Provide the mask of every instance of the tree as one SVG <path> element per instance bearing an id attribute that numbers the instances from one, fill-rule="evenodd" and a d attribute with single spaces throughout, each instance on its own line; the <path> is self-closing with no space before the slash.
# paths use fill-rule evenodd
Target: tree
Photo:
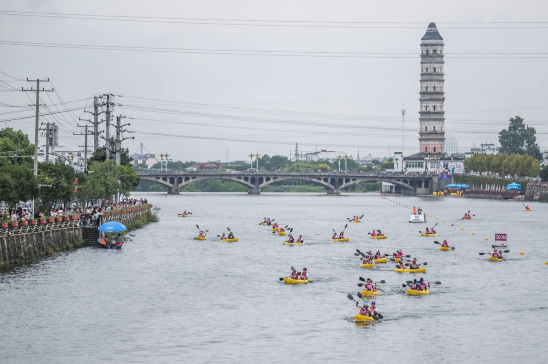
<path id="1" fill-rule="evenodd" d="M 90 167 L 88 174 L 79 186 L 79 189 L 85 189 L 82 193 L 86 194 L 87 198 L 98 199 L 110 199 L 118 191 L 124 195 L 129 196 L 131 190 L 138 185 L 140 180 L 132 166 L 118 166 L 110 160 L 103 162 L 94 162 Z"/>
<path id="2" fill-rule="evenodd" d="M 542 180 L 544 182 L 548 182 L 548 165 L 545 165 L 540 171 L 539 176 Z"/>
<path id="3" fill-rule="evenodd" d="M 18 156 L 32 156 L 30 157 L 19 157 L 17 164 L 32 169 L 33 167 L 34 144 L 31 144 L 28 138 L 28 135 L 23 133 L 21 130 L 16 131 L 11 128 L 2 128 L 3 133 L 0 132 L 0 157 L 0 166 L 10 165 L 14 165 L 14 158 L 8 158 L 13 157 L 16 145 L 18 141 L 16 137 L 11 136 L 15 135 L 20 139 L 20 143 L 17 147 Z M 12 134 L 10 135 L 6 134 L 5 133 Z"/>
<path id="4" fill-rule="evenodd" d="M 21 201 L 28 201 L 38 194 L 38 184 L 36 179 L 31 170 L 25 166 L 5 165 L 7 166 L 0 167 L 1 184 L 0 191 L 0 200 L 5 202 L 9 205 L 14 205 Z"/>
<path id="5" fill-rule="evenodd" d="M 74 186 L 73 182 L 75 177 L 75 173 L 73 167 L 64 164 L 60 162 L 54 163 L 39 163 L 38 172 L 38 182 L 46 186 L 40 187 L 38 196 L 41 200 L 40 210 L 44 212 L 48 211 L 54 202 L 58 203 L 63 201 L 68 202 L 74 198 Z"/>
<path id="6" fill-rule="evenodd" d="M 537 159 L 541 159 L 541 155 L 540 150 L 536 141 L 536 132 L 535 128 L 526 126 L 523 119 L 517 115 L 515 118 L 510 118 L 510 123 L 508 129 L 503 129 L 499 134 L 500 152 L 510 154 L 527 154 Z"/>
<path id="7" fill-rule="evenodd" d="M 97 149 L 88 160 L 88 165 L 90 165 L 94 162 L 98 161 L 99 162 L 104 162 L 106 159 L 106 146 L 102 146 Z M 133 160 L 129 155 L 129 150 L 122 148 L 120 161 L 121 165 L 129 166 Z M 115 146 L 116 146 L 114 139 L 111 138 L 109 151 L 110 155 L 109 154 L 110 159 L 114 159 L 116 154 L 116 150 Z"/>

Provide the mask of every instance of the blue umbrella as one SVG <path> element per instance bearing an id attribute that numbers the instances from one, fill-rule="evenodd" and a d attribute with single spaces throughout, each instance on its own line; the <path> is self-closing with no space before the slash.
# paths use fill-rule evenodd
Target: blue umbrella
<path id="1" fill-rule="evenodd" d="M 110 221 L 105 223 L 98 227 L 98 230 L 105 232 L 118 232 L 126 230 L 127 228 L 126 226 L 118 222 L 114 221 Z"/>

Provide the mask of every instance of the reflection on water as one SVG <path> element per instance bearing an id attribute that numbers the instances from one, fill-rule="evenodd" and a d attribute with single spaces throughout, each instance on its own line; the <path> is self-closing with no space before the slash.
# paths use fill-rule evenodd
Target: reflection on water
<path id="1" fill-rule="evenodd" d="M 548 318 L 546 313 L 548 294 L 542 285 L 546 273 L 545 228 L 548 205 L 532 204 L 533 211 L 525 213 L 520 203 L 452 198 L 391 198 L 410 207 L 421 207 L 429 216 L 429 227 L 438 222 L 436 239 L 419 236 L 425 225 L 407 223 L 411 211 L 376 194 L 334 197 L 307 195 L 264 194 L 258 197 L 236 194 L 186 194 L 178 196 L 142 194 L 161 208 L 160 221 L 136 232 L 121 252 L 86 248 L 44 259 L 0 275 L 2 363 L 118 362 L 147 363 L 189 362 L 196 363 L 257 362 L 273 363 L 293 361 L 333 363 L 344 359 L 394 362 L 399 355 L 426 363 L 455 362 L 542 362 L 547 353 L 545 341 Z M 362 269 L 354 249 L 391 253 L 399 249 L 428 264 L 425 281 L 441 281 L 443 285 L 430 288 L 432 294 L 418 297 L 397 293 L 402 284 L 416 275 L 390 271 L 393 263 L 381 264 L 379 269 Z M 358 309 L 345 295 L 360 292 L 359 277 L 386 281 L 387 294 L 373 298 L 385 319 L 370 324 L 352 323 Z M 284 237 L 271 233 L 268 227 L 258 225 L 266 215 L 294 229 L 294 234 L 303 234 L 306 246 L 283 246 Z M 509 233 L 509 252 L 504 263 L 491 263 L 477 253 L 491 251 L 495 233 Z M 313 284 L 285 286 L 278 278 L 289 275 L 291 266 L 307 268 Z M 349 216 L 365 214 L 361 223 L 349 224 L 345 232 L 350 242 L 331 242 L 332 229 L 343 230 Z M 238 243 L 217 242 L 216 235 L 227 231 L 228 226 L 239 239 Z M 433 241 L 446 239 L 457 249 L 442 253 Z M 373 241 L 366 233 L 380 228 L 389 239 Z M 196 241 L 197 225 L 208 231 L 208 241 Z M 462 222 L 461 217 L 470 209 L 475 219 Z M 177 217 L 184 209 L 194 214 L 187 218 Z"/>

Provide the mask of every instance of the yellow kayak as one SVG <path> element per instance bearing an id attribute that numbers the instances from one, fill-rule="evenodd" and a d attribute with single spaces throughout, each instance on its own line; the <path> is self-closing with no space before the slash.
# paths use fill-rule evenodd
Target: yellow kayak
<path id="1" fill-rule="evenodd" d="M 284 278 L 284 283 L 289 284 L 300 284 L 309 283 L 309 280 L 297 280 L 289 278 L 285 277 L 287 278 Z"/>
<path id="2" fill-rule="evenodd" d="M 345 238 L 341 239 L 331 239 L 331 241 L 345 242 L 349 241 L 349 238 Z"/>
<path id="3" fill-rule="evenodd" d="M 279 231 L 279 228 L 272 228 L 271 231 Z"/>
<path id="4" fill-rule="evenodd" d="M 287 234 L 284 232 L 278 232 L 278 234 L 276 235 L 284 236 Z"/>
<path id="5" fill-rule="evenodd" d="M 362 221 L 358 219 L 356 220 L 351 220 L 351 222 L 356 223 L 358 223 Z"/>
<path id="6" fill-rule="evenodd" d="M 436 233 L 437 234 L 431 234 L 421 233 L 421 236 L 434 237 L 440 235 Z"/>
<path id="7" fill-rule="evenodd" d="M 379 295 L 379 292 L 377 291 L 362 291 L 360 294 L 363 296 L 370 296 Z"/>
<path id="8" fill-rule="evenodd" d="M 354 318 L 356 321 L 376 321 L 371 317 L 361 315 L 355 315 Z"/>
<path id="9" fill-rule="evenodd" d="M 269 226 L 270 225 L 264 222 L 262 222 L 261 225 L 265 226 Z"/>
<path id="10" fill-rule="evenodd" d="M 406 293 L 409 295 L 423 295 L 431 293 L 429 291 L 429 290 L 422 291 L 410 289 L 408 289 Z"/>
<path id="11" fill-rule="evenodd" d="M 231 239 L 220 239 L 220 241 L 227 242 L 234 242 L 238 241 L 238 238 L 233 238 Z"/>
<path id="12" fill-rule="evenodd" d="M 466 220 L 470 220 L 473 218 L 464 218 L 464 217 L 461 219 Z"/>
<path id="13" fill-rule="evenodd" d="M 383 235 L 379 236 L 370 236 L 371 239 L 385 239 L 387 238 L 386 235 Z"/>
<path id="14" fill-rule="evenodd" d="M 207 238 L 206 237 L 202 237 L 198 236 L 199 237 L 195 237 L 195 240 L 207 240 Z"/>
<path id="15" fill-rule="evenodd" d="M 188 215 L 180 215 L 183 217 L 188 217 Z"/>
<path id="16" fill-rule="evenodd" d="M 292 243 L 286 241 L 282 243 L 284 244 L 282 245 L 303 245 L 306 243 L 298 243 L 296 242 Z"/>
<path id="17" fill-rule="evenodd" d="M 422 273 L 426 272 L 426 268 L 412 269 L 404 269 L 392 268 L 393 271 L 401 272 L 418 273 Z"/>
<path id="18" fill-rule="evenodd" d="M 378 259 L 374 259 L 374 263 L 385 263 L 387 262 L 387 258 L 382 258 Z"/>
<path id="19" fill-rule="evenodd" d="M 450 251 L 451 250 L 450 247 L 440 247 L 440 249 L 438 250 L 443 251 Z"/>
<path id="20" fill-rule="evenodd" d="M 502 262 L 504 259 L 495 258 L 491 256 L 490 258 L 489 256 L 489 261 L 498 262 Z"/>
<path id="21" fill-rule="evenodd" d="M 372 264 L 361 264 L 360 267 L 363 268 L 374 268 L 374 265 Z"/>
<path id="22" fill-rule="evenodd" d="M 530 207 L 528 210 L 526 207 L 525 211 L 531 211 Z"/>

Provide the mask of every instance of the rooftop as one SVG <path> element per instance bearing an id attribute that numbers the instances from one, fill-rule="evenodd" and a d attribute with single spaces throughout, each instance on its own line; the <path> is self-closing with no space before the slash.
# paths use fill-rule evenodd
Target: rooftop
<path id="1" fill-rule="evenodd" d="M 435 23 L 431 22 L 433 23 L 430 23 L 427 30 L 425 34 L 422 38 L 421 40 L 443 40 L 436 27 Z"/>

